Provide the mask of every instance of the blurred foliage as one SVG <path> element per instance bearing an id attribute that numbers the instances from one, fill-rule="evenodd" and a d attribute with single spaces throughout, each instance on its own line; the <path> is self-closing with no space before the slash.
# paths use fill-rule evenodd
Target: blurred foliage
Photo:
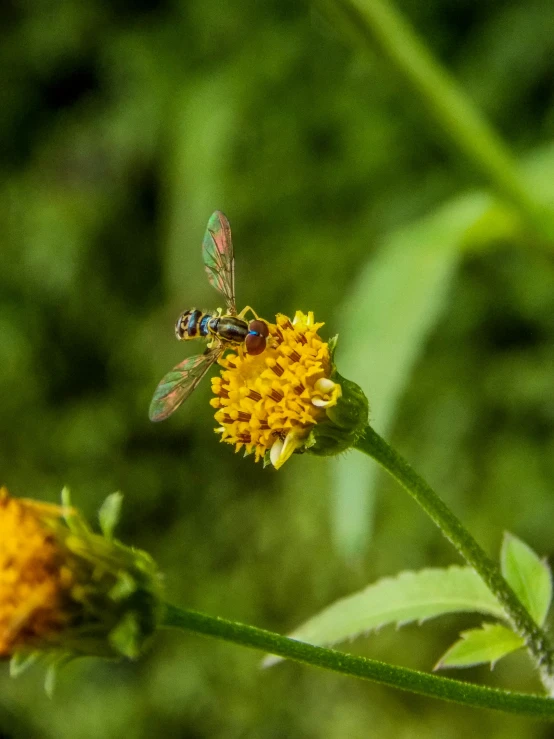
<path id="1" fill-rule="evenodd" d="M 330 489 L 336 462 L 296 457 L 276 474 L 217 445 L 206 382 L 169 422 L 154 426 L 146 418 L 151 393 L 164 372 L 184 356 L 172 333 L 175 317 L 191 304 L 214 309 L 219 301 L 204 276 L 199 248 L 208 217 L 216 207 L 227 213 L 234 230 L 239 304 L 251 303 L 261 315 L 312 309 L 332 336 L 338 326 L 352 326 L 369 367 L 376 346 L 364 350 L 364 329 L 372 317 L 348 298 L 386 233 L 434 211 L 454 195 L 482 184 L 380 57 L 362 58 L 309 5 L 288 1 L 220 3 L 215 0 L 49 1 L 6 0 L 1 6 L 0 179 L 0 479 L 15 494 L 55 500 L 66 483 L 77 505 L 91 516 L 107 493 L 120 488 L 126 494 L 120 537 L 151 552 L 167 575 L 167 588 L 174 602 L 285 632 L 340 596 L 402 569 L 449 564 L 453 553 L 436 530 L 393 483 L 381 481 L 368 552 L 347 563 L 333 550 Z M 490 247 L 464 256 L 446 288 L 439 321 L 429 337 L 421 330 L 394 426 L 394 443 L 435 486 L 491 554 L 497 550 L 503 528 L 511 529 L 544 555 L 552 554 L 554 451 L 554 263 L 551 255 L 506 234 Z M 0 676 L 0 734 L 9 737 L 365 737 L 375 732 L 380 737 L 543 737 L 546 729 L 527 720 L 463 709 L 286 663 L 260 675 L 257 653 L 191 636 L 166 633 L 138 665 L 85 660 L 66 668 L 52 703 L 41 693 L 41 677 L 31 672 L 14 682 Z M 518 153 L 536 149 L 554 134 L 554 5 L 539 1 L 401 0 L 398 5 Z M 476 624 L 454 616 L 439 624 L 384 631 L 352 647 L 377 658 L 427 670 L 460 630 Z M 525 658 L 515 655 L 494 671 L 476 668 L 461 676 L 525 690 L 538 687 Z M 382 338 L 392 357 L 396 336 Z M 483 227 L 499 232 L 492 215 Z M 397 249 L 398 273 L 402 274 L 403 254 Z"/>

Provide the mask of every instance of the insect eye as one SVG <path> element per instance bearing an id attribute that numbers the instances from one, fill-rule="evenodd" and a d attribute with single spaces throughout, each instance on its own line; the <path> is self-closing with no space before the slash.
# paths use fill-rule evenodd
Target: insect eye
<path id="1" fill-rule="evenodd" d="M 255 319 L 249 323 L 249 331 L 258 334 L 264 338 L 267 338 L 269 335 L 269 329 L 267 325 L 264 321 Z"/>
<path id="2" fill-rule="evenodd" d="M 248 333 L 245 340 L 245 345 L 247 353 L 251 355 L 256 355 L 261 354 L 265 350 L 266 346 L 266 337 L 261 335 L 257 333 Z"/>
<path id="3" fill-rule="evenodd" d="M 175 325 L 175 334 L 177 339 L 182 339 L 183 337 L 182 315 L 180 315 Z"/>

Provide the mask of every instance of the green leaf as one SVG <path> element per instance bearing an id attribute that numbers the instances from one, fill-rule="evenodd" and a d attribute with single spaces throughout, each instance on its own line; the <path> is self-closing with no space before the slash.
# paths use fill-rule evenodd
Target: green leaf
<path id="1" fill-rule="evenodd" d="M 341 374 L 359 383 L 369 400 L 371 423 L 381 433 L 385 433 L 393 420 L 398 400 L 406 385 L 414 365 L 430 332 L 435 325 L 447 303 L 451 284 L 456 273 L 468 232 L 486 213 L 491 200 L 477 193 L 459 198 L 431 215 L 387 237 L 378 252 L 374 254 L 360 274 L 339 314 L 344 317 L 339 329 L 341 340 L 336 363 Z M 372 494 L 378 466 L 367 464 L 367 460 L 349 457 L 334 464 L 334 536 L 338 551 L 348 557 L 363 551 L 371 535 Z"/>
<path id="2" fill-rule="evenodd" d="M 380 250 L 363 269 L 352 289 L 348 301 L 341 306 L 342 321 L 339 327 L 341 342 L 338 359 L 340 373 L 359 383 L 369 400 L 372 425 L 382 434 L 386 435 L 394 419 L 397 403 L 408 381 L 415 361 L 447 302 L 451 283 L 463 252 L 483 249 L 501 241 L 518 239 L 525 250 L 531 244 L 513 212 L 483 193 L 473 192 L 452 200 L 434 213 L 387 237 Z M 374 503 L 373 499 L 378 467 L 354 456 L 335 462 L 333 527 L 337 550 L 346 558 L 364 551 L 371 536 Z M 522 161 L 522 169 L 529 189 L 541 203 L 551 208 L 554 201 L 554 146 L 550 144 L 534 151 Z"/>
<path id="3" fill-rule="evenodd" d="M 122 492 L 116 492 L 109 495 L 105 500 L 99 510 L 98 515 L 100 526 L 104 536 L 108 539 L 112 539 L 115 528 L 120 518 L 123 496 Z"/>
<path id="4" fill-rule="evenodd" d="M 501 565 L 502 573 L 532 617 L 539 625 L 543 625 L 547 615 L 552 596 L 552 578 L 549 566 L 545 560 L 541 560 L 531 548 L 512 534 L 506 533 L 501 547 Z"/>
<path id="5" fill-rule="evenodd" d="M 510 653 L 524 646 L 524 640 L 508 628 L 499 624 L 483 624 L 482 628 L 471 629 L 461 633 L 461 639 L 454 644 L 441 658 L 434 669 L 473 666 L 479 664 L 490 662 L 492 667 L 500 659 Z"/>
<path id="6" fill-rule="evenodd" d="M 400 625 L 415 621 L 419 622 L 434 617 L 453 612 L 477 612 L 503 618 L 503 609 L 472 568 L 453 566 L 446 569 L 426 569 L 416 572 L 406 571 L 392 578 L 381 579 L 363 590 L 336 602 L 306 622 L 292 633 L 290 637 L 316 645 L 324 646 L 347 640 L 389 624 Z M 269 657 L 263 662 L 267 666 L 276 662 L 279 658 Z"/>

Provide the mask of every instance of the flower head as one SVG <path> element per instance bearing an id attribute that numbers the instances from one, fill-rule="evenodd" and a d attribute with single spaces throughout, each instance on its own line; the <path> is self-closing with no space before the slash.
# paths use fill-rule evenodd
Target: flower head
<path id="1" fill-rule="evenodd" d="M 69 617 L 66 604 L 73 581 L 71 571 L 64 566 L 64 556 L 51 531 L 43 522 L 45 516 L 60 516 L 60 511 L 41 507 L 29 501 L 17 500 L 10 497 L 3 487 L 0 491 L 0 657 L 10 656 L 19 646 L 42 641 L 57 633 L 67 625 Z"/>
<path id="2" fill-rule="evenodd" d="M 222 441 L 233 444 L 237 452 L 244 448 L 247 454 L 255 453 L 256 462 L 261 458 L 279 468 L 296 451 L 307 449 L 321 453 L 331 453 L 320 450 L 314 435 L 315 429 L 330 422 L 330 413 L 340 405 L 343 388 L 333 365 L 333 346 L 319 337 L 319 330 L 324 324 L 315 322 L 313 313 L 305 314 L 298 311 L 292 321 L 281 313 L 277 315 L 275 324 L 268 323 L 270 338 L 265 352 L 255 356 L 246 353 L 241 347 L 221 360 L 221 375 L 212 379 L 212 389 L 216 396 L 210 403 L 217 409 L 215 416 Z M 364 414 L 367 420 L 367 402 Z"/>
<path id="3" fill-rule="evenodd" d="M 61 651 L 72 654 L 84 654 L 137 656 L 142 642 L 154 629 L 159 598 L 159 578 L 154 563 L 145 553 L 128 548 L 110 538 L 108 528 L 106 537 L 93 533 L 78 513 L 69 506 L 57 506 L 11 497 L 3 487 L 0 491 L 0 658 L 7 658 L 21 651 Z M 110 495 L 112 508 L 118 502 Z"/>

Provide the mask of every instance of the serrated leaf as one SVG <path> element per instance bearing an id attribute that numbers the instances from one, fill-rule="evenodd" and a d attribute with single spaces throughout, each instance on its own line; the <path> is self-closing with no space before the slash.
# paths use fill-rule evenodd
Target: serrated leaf
<path id="1" fill-rule="evenodd" d="M 543 625 L 547 615 L 552 596 L 552 578 L 550 569 L 546 561 L 540 559 L 536 553 L 526 544 L 512 534 L 506 533 L 501 547 L 501 565 L 502 573 L 532 617 L 539 625 Z"/>
<path id="2" fill-rule="evenodd" d="M 503 609 L 472 568 L 453 566 L 445 569 L 426 569 L 416 572 L 408 571 L 401 573 L 395 577 L 382 579 L 372 584 L 363 590 L 336 602 L 306 622 L 292 633 L 290 637 L 316 645 L 324 646 L 347 640 L 389 624 L 400 625 L 415 621 L 419 622 L 448 613 L 461 612 L 478 612 L 500 618 L 504 616 Z M 263 663 L 267 666 L 281 660 L 275 657 L 268 657 Z"/>
<path id="3" fill-rule="evenodd" d="M 471 629 L 461 633 L 461 639 L 454 644 L 441 658 L 434 669 L 461 667 L 467 667 L 490 662 L 492 667 L 500 659 L 510 653 L 524 646 L 524 640 L 506 627 L 499 624 L 483 624 L 482 628 Z"/>
<path id="4" fill-rule="evenodd" d="M 114 492 L 105 499 L 98 512 L 99 524 L 104 536 L 108 539 L 112 539 L 115 528 L 119 522 L 123 498 L 122 492 Z"/>

